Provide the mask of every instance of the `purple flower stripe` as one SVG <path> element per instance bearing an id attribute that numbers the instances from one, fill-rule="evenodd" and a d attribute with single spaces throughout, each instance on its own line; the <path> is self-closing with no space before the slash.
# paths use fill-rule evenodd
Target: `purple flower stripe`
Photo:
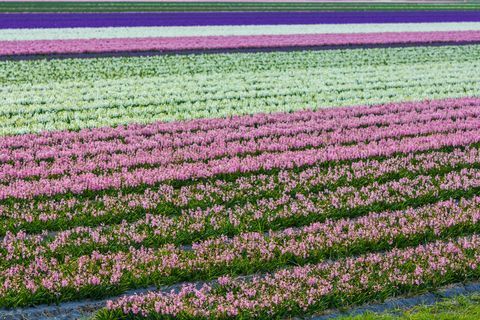
<path id="1" fill-rule="evenodd" d="M 265 25 L 286 24 L 331 24 L 354 23 L 406 23 L 480 21 L 480 11 L 425 11 L 421 12 L 413 11 L 360 11 L 358 12 L 178 12 L 130 13 L 32 13 L 24 14 L 20 13 L 0 14 L 0 28 L 51 28 L 84 27 L 169 26 L 248 25 L 254 25 L 261 24 Z"/>
<path id="2" fill-rule="evenodd" d="M 175 52 L 187 50 L 245 49 L 266 48 L 332 46 L 355 45 L 377 45 L 423 43 L 455 43 L 476 42 L 480 41 L 480 31 L 455 31 L 453 32 L 415 32 L 391 33 L 343 34 L 279 35 L 245 36 L 217 36 L 195 37 L 161 38 L 98 39 L 64 40 L 4 41 L 0 41 L 0 55 L 62 54 L 75 53 L 98 53 L 155 51 L 166 52 Z"/>

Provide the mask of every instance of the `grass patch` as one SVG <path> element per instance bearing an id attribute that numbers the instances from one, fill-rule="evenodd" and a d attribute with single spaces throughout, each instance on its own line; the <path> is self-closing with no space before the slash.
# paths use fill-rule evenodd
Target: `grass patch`
<path id="1" fill-rule="evenodd" d="M 433 319 L 438 320 L 454 320 L 476 320 L 480 319 L 480 294 L 476 293 L 471 295 L 464 295 L 453 298 L 446 299 L 431 306 L 418 306 L 411 309 L 401 311 L 397 310 L 386 313 L 378 313 L 368 312 L 362 315 L 341 317 L 338 319 L 345 320 L 401 320 L 405 319 L 414 320 L 429 320 Z"/>

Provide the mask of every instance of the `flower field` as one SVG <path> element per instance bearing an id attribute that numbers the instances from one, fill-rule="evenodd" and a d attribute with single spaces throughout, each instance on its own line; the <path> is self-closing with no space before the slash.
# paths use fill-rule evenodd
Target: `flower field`
<path id="1" fill-rule="evenodd" d="M 226 2 L 62 2 L 0 3 L 0 318 L 24 319 L 27 310 L 42 310 L 46 305 L 95 304 L 88 316 L 98 320 L 129 319 L 285 319 L 308 317 L 401 296 L 412 296 L 455 284 L 480 281 L 480 4 L 376 4 L 304 2 Z M 76 318 L 65 313 L 63 320 Z"/>

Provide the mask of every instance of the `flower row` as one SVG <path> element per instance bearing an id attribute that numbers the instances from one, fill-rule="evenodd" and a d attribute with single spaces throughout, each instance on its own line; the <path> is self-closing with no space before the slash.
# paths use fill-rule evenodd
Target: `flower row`
<path id="1" fill-rule="evenodd" d="M 138 286 L 169 284 L 182 280 L 209 279 L 214 275 L 234 274 L 271 269 L 291 264 L 321 261 L 325 258 L 401 246 L 442 236 L 449 236 L 473 232 L 478 230 L 480 198 L 470 200 L 448 201 L 416 209 L 394 212 L 375 213 L 353 220 L 326 221 L 322 224 L 313 224 L 301 229 L 289 229 L 268 234 L 256 233 L 243 233 L 233 238 L 221 237 L 193 244 L 191 250 L 169 244 L 155 249 L 142 247 L 138 249 L 131 247 L 125 251 L 101 253 L 96 251 L 89 255 L 79 256 L 66 254 L 60 257 L 51 254 L 47 248 L 40 245 L 29 247 L 22 243 L 26 235 L 8 236 L 4 241 L 7 245 L 0 268 L 0 278 L 4 285 L 0 289 L 0 301 L 11 302 L 17 294 L 27 300 L 29 295 L 41 294 L 43 301 L 51 301 L 53 296 L 68 295 L 68 291 L 77 291 L 79 297 L 85 297 L 94 292 L 102 291 L 108 295 Z M 15 264 L 7 263 L 10 261 L 20 260 Z M 49 249 L 55 251 L 55 243 Z"/>
<path id="2" fill-rule="evenodd" d="M 301 315 L 348 303 L 363 303 L 372 299 L 388 297 L 403 292 L 413 292 L 457 281 L 479 276 L 480 238 L 476 236 L 429 244 L 401 250 L 394 249 L 382 254 L 375 253 L 362 256 L 283 270 L 246 280 L 224 277 L 218 278 L 217 284 L 205 284 L 199 287 L 192 284 L 184 284 L 174 291 L 142 294 L 129 296 L 107 303 L 107 309 L 98 315 L 96 319 L 144 318 L 150 316 L 157 319 L 192 319 L 241 318 L 270 319 L 297 314 Z"/>
<path id="3" fill-rule="evenodd" d="M 17 230 L 21 228 L 31 231 L 47 228 L 57 230 L 64 226 L 89 221 L 89 225 L 105 216 L 111 221 L 121 221 L 122 217 L 134 222 L 135 212 L 144 211 L 148 213 L 168 215 L 177 213 L 182 209 L 192 209 L 210 207 L 220 204 L 228 207 L 236 203 L 252 202 L 265 197 L 280 197 L 284 193 L 308 193 L 317 190 L 332 189 L 347 184 L 358 186 L 378 180 L 386 181 L 391 177 L 412 177 L 419 174 L 440 172 L 454 168 L 459 169 L 474 166 L 479 160 L 479 152 L 477 146 L 443 151 L 430 151 L 423 153 L 405 155 L 401 154 L 387 159 L 373 160 L 375 159 L 360 160 L 324 167 L 320 165 L 292 170 L 281 170 L 267 174 L 255 174 L 229 179 L 211 179 L 203 182 L 199 181 L 176 188 L 170 184 L 164 183 L 154 187 L 148 187 L 136 193 L 117 192 L 110 194 L 97 195 L 93 198 L 82 197 L 45 199 L 37 201 L 7 203 L 0 206 L 0 213 L 3 218 L 0 230 Z"/>
<path id="4" fill-rule="evenodd" d="M 466 146 L 480 141 L 479 129 L 465 130 L 460 129 L 469 123 L 458 121 L 451 130 L 455 130 L 450 133 L 435 133 L 425 136 L 404 137 L 399 139 L 390 138 L 353 145 L 333 145 L 318 149 L 310 149 L 290 150 L 279 153 L 266 152 L 256 155 L 235 156 L 196 162 L 187 162 L 157 167 L 140 168 L 96 175 L 92 173 L 86 173 L 74 174 L 57 178 L 43 178 L 36 180 L 17 180 L 0 187 L 0 199 L 16 198 L 27 199 L 38 196 L 49 196 L 68 193 L 79 194 L 89 191 L 97 192 L 102 190 L 126 188 L 135 188 L 139 186 L 152 185 L 170 180 L 184 180 L 213 177 L 220 174 L 243 173 L 264 170 L 292 168 L 326 162 L 367 158 L 377 156 L 390 156 L 395 154 L 429 150 L 450 146 Z M 460 126 L 459 130 L 454 129 L 455 125 Z"/>
<path id="5" fill-rule="evenodd" d="M 307 34 L 236 36 L 204 36 L 137 38 L 81 39 L 7 41 L 0 41 L 0 55 L 6 56 L 11 55 L 96 53 L 157 51 L 164 52 L 176 52 L 194 50 L 237 49 L 307 47 L 368 45 L 448 43 L 477 43 L 480 39 L 480 31 L 469 31 L 417 32 L 398 32 L 331 34 Z"/>
<path id="6" fill-rule="evenodd" d="M 329 218 L 336 218 L 357 216 L 371 210 L 375 211 L 404 206 L 410 204 L 416 206 L 431 202 L 433 198 L 443 198 L 456 197 L 460 194 L 465 195 L 480 187 L 480 171 L 476 169 L 465 169 L 433 177 L 420 175 L 414 178 L 404 178 L 387 182 L 383 184 L 374 183 L 356 188 L 344 186 L 332 191 L 328 190 L 315 194 L 292 193 L 288 190 L 275 197 L 263 198 L 251 203 L 246 203 L 228 208 L 221 205 L 200 209 L 183 210 L 180 216 L 150 215 L 133 223 L 124 222 L 118 225 L 102 226 L 94 228 L 80 227 L 60 232 L 53 236 L 46 234 L 35 236 L 28 236 L 22 231 L 15 235 L 7 232 L 0 249 L 0 255 L 8 265 L 10 260 L 30 261 L 42 254 L 62 260 L 67 256 L 89 253 L 95 250 L 106 252 L 121 250 L 131 247 L 169 245 L 176 243 L 191 243 L 197 239 L 204 239 L 210 236 L 219 236 L 227 234 L 239 234 L 245 231 L 259 231 L 306 224 L 312 221 L 323 221 Z"/>
<path id="7" fill-rule="evenodd" d="M 63 82 L 79 84 L 86 81 L 114 79 L 143 78 L 147 80 L 151 77 L 163 76 L 169 78 L 175 75 L 191 76 L 199 74 L 219 74 L 244 72 L 275 71 L 291 72 L 298 69 L 311 68 L 312 71 L 320 68 L 328 68 L 335 72 L 337 68 L 354 68 L 359 71 L 368 66 L 375 67 L 390 65 L 449 62 L 473 61 L 478 60 L 480 53 L 475 45 L 469 46 L 412 47 L 402 48 L 384 48 L 353 50 L 299 51 L 285 52 L 243 53 L 184 55 L 162 55 L 158 56 L 90 59 L 49 59 L 18 61 L 0 61 L 0 74 L 1 92 L 12 90 L 16 85 L 25 84 L 22 88 L 27 92 L 31 90 L 39 90 L 39 87 L 49 88 L 55 83 Z"/>
<path id="8" fill-rule="evenodd" d="M 354 23 L 397 23 L 402 22 L 407 23 L 480 21 L 480 14 L 476 11 L 427 11 L 419 12 L 389 11 L 385 12 L 379 11 L 363 11 L 357 12 L 270 12 L 167 12 L 92 13 L 23 13 L 1 14 L 0 29 L 13 28 L 44 28 L 93 27 L 160 26 L 198 26 L 221 25 L 258 25 L 259 21 L 266 25 L 325 24 L 336 24 L 345 22 Z"/>
<path id="9" fill-rule="evenodd" d="M 405 23 L 357 24 L 308 24 L 286 25 L 259 25 L 249 26 L 245 25 L 237 26 L 230 25 L 226 26 L 154 27 L 128 27 L 106 28 L 77 28 L 9 29 L 0 29 L 0 41 L 52 40 L 79 39 L 99 39 L 132 38 L 168 37 L 233 36 L 307 34 L 331 34 L 385 32 L 429 32 L 452 31 L 467 31 L 480 30 L 480 22 L 471 22 L 441 23 L 433 22 L 418 24 Z"/>
<path id="10" fill-rule="evenodd" d="M 478 10 L 479 6 L 475 3 L 464 3 L 459 2 L 444 4 L 422 3 L 421 5 L 416 3 L 357 3 L 351 2 L 347 3 L 329 2 L 324 3 L 314 2 L 292 2 L 283 0 L 258 3 L 258 0 L 245 0 L 241 2 L 228 0 L 220 2 L 213 1 L 199 3 L 186 1 L 170 2 L 158 2 L 150 1 L 141 3 L 131 2 L 112 2 L 108 3 L 98 2 L 73 2 L 68 4 L 61 2 L 37 2 L 21 3 L 17 4 L 9 2 L 2 2 L 0 8 L 0 12 L 12 13 L 16 12 L 21 13 L 48 12 L 52 13 L 83 12 L 107 12 L 111 13 L 116 12 L 208 12 L 223 12 L 227 11 L 238 12 L 267 11 L 285 11 L 289 12 L 308 11 L 327 11 L 331 12 L 360 11 L 375 11 L 379 10 L 386 11 L 418 11 L 422 12 L 435 10 L 441 12 L 445 10 L 450 11 L 455 10 L 459 11 Z"/>

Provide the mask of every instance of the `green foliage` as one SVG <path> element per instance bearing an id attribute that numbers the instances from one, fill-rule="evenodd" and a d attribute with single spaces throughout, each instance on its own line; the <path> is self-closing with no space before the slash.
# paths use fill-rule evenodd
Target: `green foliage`
<path id="1" fill-rule="evenodd" d="M 476 320 L 480 319 L 480 294 L 472 294 L 474 295 L 460 296 L 444 300 L 431 306 L 420 306 L 407 310 L 396 310 L 382 314 L 370 312 L 361 315 L 340 317 L 339 320 L 411 320 Z"/>

